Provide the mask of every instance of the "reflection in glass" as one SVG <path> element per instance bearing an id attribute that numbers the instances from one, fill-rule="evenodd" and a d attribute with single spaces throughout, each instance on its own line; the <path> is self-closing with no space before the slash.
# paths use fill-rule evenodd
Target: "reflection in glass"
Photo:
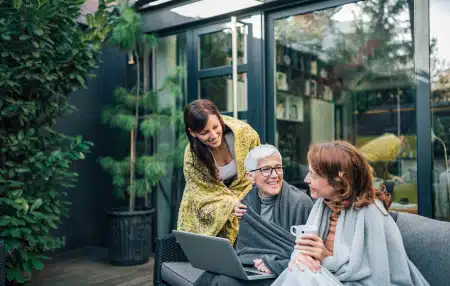
<path id="1" fill-rule="evenodd" d="M 393 197 L 392 209 L 417 213 L 416 142 L 416 118 L 415 107 L 412 21 L 413 9 L 412 1 L 396 0 L 376 0 L 358 2 L 307 14 L 295 15 L 275 21 L 276 103 L 276 142 L 287 166 L 286 179 L 301 187 L 306 168 L 306 154 L 310 144 L 337 139 L 347 140 L 359 148 L 370 162 L 374 170 L 377 186 L 384 184 Z M 292 101 L 301 101 L 301 120 L 287 115 Z"/>
<path id="2" fill-rule="evenodd" d="M 431 73 L 431 92 L 432 114 L 432 126 L 433 130 L 432 135 L 433 159 L 433 180 L 434 216 L 439 219 L 446 220 L 450 220 L 450 175 L 448 154 L 450 146 L 450 40 L 450 35 L 445 27 L 449 27 L 450 23 L 450 1 L 430 0 L 430 35 L 431 41 L 430 45 Z"/>
<path id="3" fill-rule="evenodd" d="M 226 28 L 220 31 L 199 36 L 199 68 L 202 69 L 232 65 L 232 39 L 231 28 Z M 242 64 L 246 63 L 247 37 L 247 26 L 242 24 L 237 27 L 238 38 L 237 39 L 238 64 Z"/>
<path id="4" fill-rule="evenodd" d="M 227 76 L 223 76 L 203 79 L 199 81 L 200 87 L 200 98 L 205 98 L 209 99 L 215 103 L 218 107 L 221 112 L 233 112 L 233 95 L 232 76 L 228 74 Z M 238 75 L 238 90 L 237 95 L 238 103 L 237 103 L 239 111 L 247 111 L 247 78 L 246 73 L 242 73 Z"/>

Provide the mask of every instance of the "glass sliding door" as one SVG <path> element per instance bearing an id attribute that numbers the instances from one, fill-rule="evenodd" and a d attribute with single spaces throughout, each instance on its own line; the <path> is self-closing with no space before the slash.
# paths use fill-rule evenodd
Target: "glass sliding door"
<path id="1" fill-rule="evenodd" d="M 200 98 L 207 98 L 214 102 L 218 107 L 221 112 L 228 113 L 233 112 L 233 100 L 232 75 L 225 75 L 223 76 L 203 78 L 199 81 L 199 94 Z M 247 73 L 239 73 L 238 76 L 238 92 L 237 101 L 238 111 L 247 111 L 248 107 L 247 80 Z"/>
<path id="2" fill-rule="evenodd" d="M 221 113 L 225 115 L 233 116 L 234 108 L 233 76 L 232 67 L 233 61 L 232 26 L 231 21 L 193 30 L 193 41 L 194 49 L 191 72 L 191 81 L 197 83 L 189 86 L 189 102 L 198 98 L 208 98 L 218 106 Z M 256 73 L 258 64 L 262 64 L 257 57 L 261 55 L 257 49 L 258 42 L 261 38 L 261 26 L 262 16 L 258 15 L 237 19 L 236 27 L 237 39 L 236 47 L 237 59 L 237 110 L 238 118 L 249 123 L 262 135 L 261 121 L 258 117 L 259 111 L 263 109 L 263 103 L 262 96 L 256 84 L 257 77 Z M 247 56 L 256 49 L 257 53 L 252 53 L 252 57 Z"/>
<path id="3" fill-rule="evenodd" d="M 233 80 L 232 75 L 232 54 L 233 50 L 232 39 L 232 31 L 231 22 L 220 24 L 196 30 L 194 34 L 196 46 L 195 62 L 197 73 L 197 88 L 196 92 L 197 98 L 204 98 L 209 99 L 217 105 L 221 113 L 232 116 L 234 108 Z M 237 36 L 237 60 L 238 76 L 237 80 L 238 90 L 237 99 L 238 103 L 239 119 L 246 119 L 248 103 L 248 94 L 247 75 L 248 71 L 247 58 L 247 54 L 249 38 L 249 26 L 242 23 L 238 22 L 236 26 Z"/>
<path id="4" fill-rule="evenodd" d="M 433 171 L 433 195 L 434 199 L 433 206 L 435 219 L 450 220 L 450 171 L 449 167 L 450 135 L 450 51 L 449 47 L 450 43 L 450 35 L 445 27 L 450 27 L 450 2 L 441 0 L 430 0 L 430 36 L 431 40 L 430 45 L 431 67 L 431 103 L 432 123 Z"/>
<path id="5" fill-rule="evenodd" d="M 306 154 L 310 144 L 338 139 L 347 140 L 360 149 L 374 168 L 377 186 L 386 185 L 393 198 L 392 209 L 414 213 L 418 212 L 417 188 L 416 129 L 416 107 L 412 20 L 413 10 L 412 1 L 396 0 L 375 0 L 356 2 L 329 8 L 323 3 L 274 14 L 269 20 L 271 32 L 270 57 L 273 63 L 268 85 L 274 93 L 273 115 L 275 119 L 272 130 L 274 141 L 286 161 L 287 169 L 286 180 L 303 187 L 302 182 L 307 170 Z"/>
<path id="6" fill-rule="evenodd" d="M 229 24 L 221 25 L 220 30 L 214 31 L 216 27 L 212 27 L 213 32 L 208 32 L 209 28 L 205 30 L 206 34 L 199 32 L 198 41 L 198 65 L 199 69 L 204 69 L 227 66 L 231 66 L 232 62 L 232 31 Z M 247 39 L 248 33 L 247 29 L 248 27 L 242 24 L 237 24 L 237 40 L 238 60 L 238 64 L 247 64 Z"/>

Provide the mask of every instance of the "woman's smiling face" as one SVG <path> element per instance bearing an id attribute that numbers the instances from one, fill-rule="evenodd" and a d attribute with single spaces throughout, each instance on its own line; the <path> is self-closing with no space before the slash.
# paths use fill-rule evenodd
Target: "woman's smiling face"
<path id="1" fill-rule="evenodd" d="M 263 159 L 259 160 L 257 167 L 258 167 L 257 171 L 249 172 L 248 177 L 252 183 L 257 186 L 261 194 L 265 197 L 271 197 L 279 194 L 281 190 L 283 181 L 283 169 L 282 162 L 281 158 L 279 154 L 274 154 Z"/>
<path id="2" fill-rule="evenodd" d="M 310 163 L 309 165 L 309 171 L 307 175 L 304 180 L 305 184 L 306 182 L 310 187 L 311 197 L 315 199 L 321 198 L 328 199 L 334 196 L 336 192 L 336 191 L 328 182 L 327 178 L 321 177 L 314 171 Z"/>
<path id="3" fill-rule="evenodd" d="M 222 144 L 223 133 L 222 126 L 219 119 L 217 115 L 211 114 L 208 116 L 208 120 L 205 126 L 201 131 L 197 132 L 193 131 L 189 129 L 190 134 L 194 137 L 198 138 L 202 143 L 213 149 L 218 147 Z"/>

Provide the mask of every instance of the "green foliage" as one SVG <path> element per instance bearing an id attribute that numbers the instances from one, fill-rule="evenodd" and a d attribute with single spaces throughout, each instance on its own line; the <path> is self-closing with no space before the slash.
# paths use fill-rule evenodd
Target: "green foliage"
<path id="1" fill-rule="evenodd" d="M 128 50 L 134 49 L 142 34 L 141 27 L 141 16 L 132 7 L 128 5 L 128 1 L 120 1 L 120 16 L 115 26 L 113 31 L 111 40 L 115 43 L 119 45 L 121 49 Z"/>
<path id="2" fill-rule="evenodd" d="M 86 80 L 90 71 L 98 66 L 101 44 L 106 38 L 109 27 L 109 13 L 101 10 L 94 15 L 88 17 L 89 27 L 84 29 L 76 22 L 83 0 L 27 0 L 9 0 L 0 2 L 1 17 L 0 22 L 0 46 L 2 47 L 0 65 L 0 237 L 6 241 L 7 263 L 7 278 L 22 283 L 24 279 L 23 274 L 33 269 L 42 270 L 45 258 L 44 253 L 62 247 L 63 239 L 52 237 L 51 232 L 58 227 L 62 218 L 67 217 L 69 203 L 63 190 L 74 187 L 77 181 L 78 174 L 72 171 L 72 166 L 75 161 L 84 159 L 93 143 L 85 141 L 81 136 L 68 136 L 55 130 L 56 119 L 74 112 L 75 108 L 67 102 L 69 94 L 86 86 Z"/>
<path id="3" fill-rule="evenodd" d="M 174 163 L 178 167 L 181 160 L 179 156 L 183 153 L 178 149 L 186 147 L 186 142 L 179 138 L 183 123 L 180 108 L 168 108 L 163 108 L 159 101 L 161 94 L 167 97 L 172 96 L 172 101 L 176 106 L 181 107 L 181 97 L 180 80 L 183 75 L 180 69 L 176 70 L 172 76 L 168 76 L 160 89 L 148 91 L 148 61 L 150 49 L 158 42 L 153 35 L 143 34 L 141 16 L 130 6 L 126 0 L 120 0 L 118 14 L 112 34 L 111 41 L 127 52 L 136 59 L 137 82 L 134 88 L 130 90 L 119 86 L 115 91 L 115 104 L 105 108 L 102 116 L 104 123 L 130 133 L 130 156 L 119 160 L 114 159 L 110 157 L 100 158 L 100 163 L 103 169 L 111 175 L 116 195 L 123 197 L 128 194 L 130 211 L 134 210 L 136 197 L 143 197 L 150 193 L 153 187 L 166 175 L 169 164 Z M 147 146 L 149 141 L 156 143 L 158 134 L 172 131 L 175 135 L 176 143 L 183 143 L 173 148 L 160 144 L 150 152 L 137 155 L 138 138 L 137 133 L 141 133 L 144 138 L 144 145 Z M 141 77 L 141 68 L 144 73 Z M 140 84 L 142 78 L 144 83 Z"/>
<path id="4" fill-rule="evenodd" d="M 158 98 L 162 93 L 166 96 L 173 96 L 175 104 L 179 107 L 181 106 L 180 85 L 179 80 L 182 76 L 181 70 L 177 70 L 174 75 L 167 78 L 164 84 L 160 89 L 147 92 L 138 98 L 136 95 L 139 89 L 135 88 L 129 91 L 119 86 L 115 92 L 115 104 L 105 108 L 103 114 L 103 119 L 104 123 L 121 130 L 125 132 L 129 132 L 134 129 L 139 130 L 143 137 L 149 139 L 155 139 L 161 132 L 182 130 L 183 126 L 182 113 L 181 108 L 158 108 Z M 135 177 L 133 184 L 129 183 L 131 160 L 130 156 L 119 160 L 109 157 L 100 158 L 100 163 L 103 169 L 111 175 L 115 193 L 119 198 L 125 198 L 124 194 L 134 192 L 137 197 L 143 197 L 152 190 L 167 173 L 168 165 L 181 166 L 184 149 L 187 143 L 185 137 L 180 134 L 174 143 L 175 147 L 170 147 L 160 143 L 152 155 L 146 155 L 136 156 Z M 138 108 L 138 118 L 136 121 L 136 108 Z"/>
<path id="5" fill-rule="evenodd" d="M 129 51 L 131 50 L 135 50 L 142 55 L 144 55 L 144 47 L 152 47 L 156 43 L 156 39 L 154 35 L 150 35 L 143 33 L 142 29 L 142 22 L 141 15 L 135 11 L 134 7 L 129 5 L 129 1 L 123 0 L 119 0 L 119 13 L 120 15 L 116 21 L 114 27 L 112 34 L 111 41 L 119 46 L 121 49 Z"/>

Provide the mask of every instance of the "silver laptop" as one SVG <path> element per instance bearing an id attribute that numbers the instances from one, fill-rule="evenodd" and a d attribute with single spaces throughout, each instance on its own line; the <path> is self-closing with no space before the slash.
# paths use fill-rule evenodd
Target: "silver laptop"
<path id="1" fill-rule="evenodd" d="M 258 271 L 255 267 L 244 267 L 240 262 L 230 242 L 226 239 L 187 232 L 174 230 L 173 232 L 178 242 L 189 261 L 193 267 L 215 273 L 234 277 L 239 279 L 248 280 L 253 280 L 275 278 L 276 274 L 270 274 Z"/>

